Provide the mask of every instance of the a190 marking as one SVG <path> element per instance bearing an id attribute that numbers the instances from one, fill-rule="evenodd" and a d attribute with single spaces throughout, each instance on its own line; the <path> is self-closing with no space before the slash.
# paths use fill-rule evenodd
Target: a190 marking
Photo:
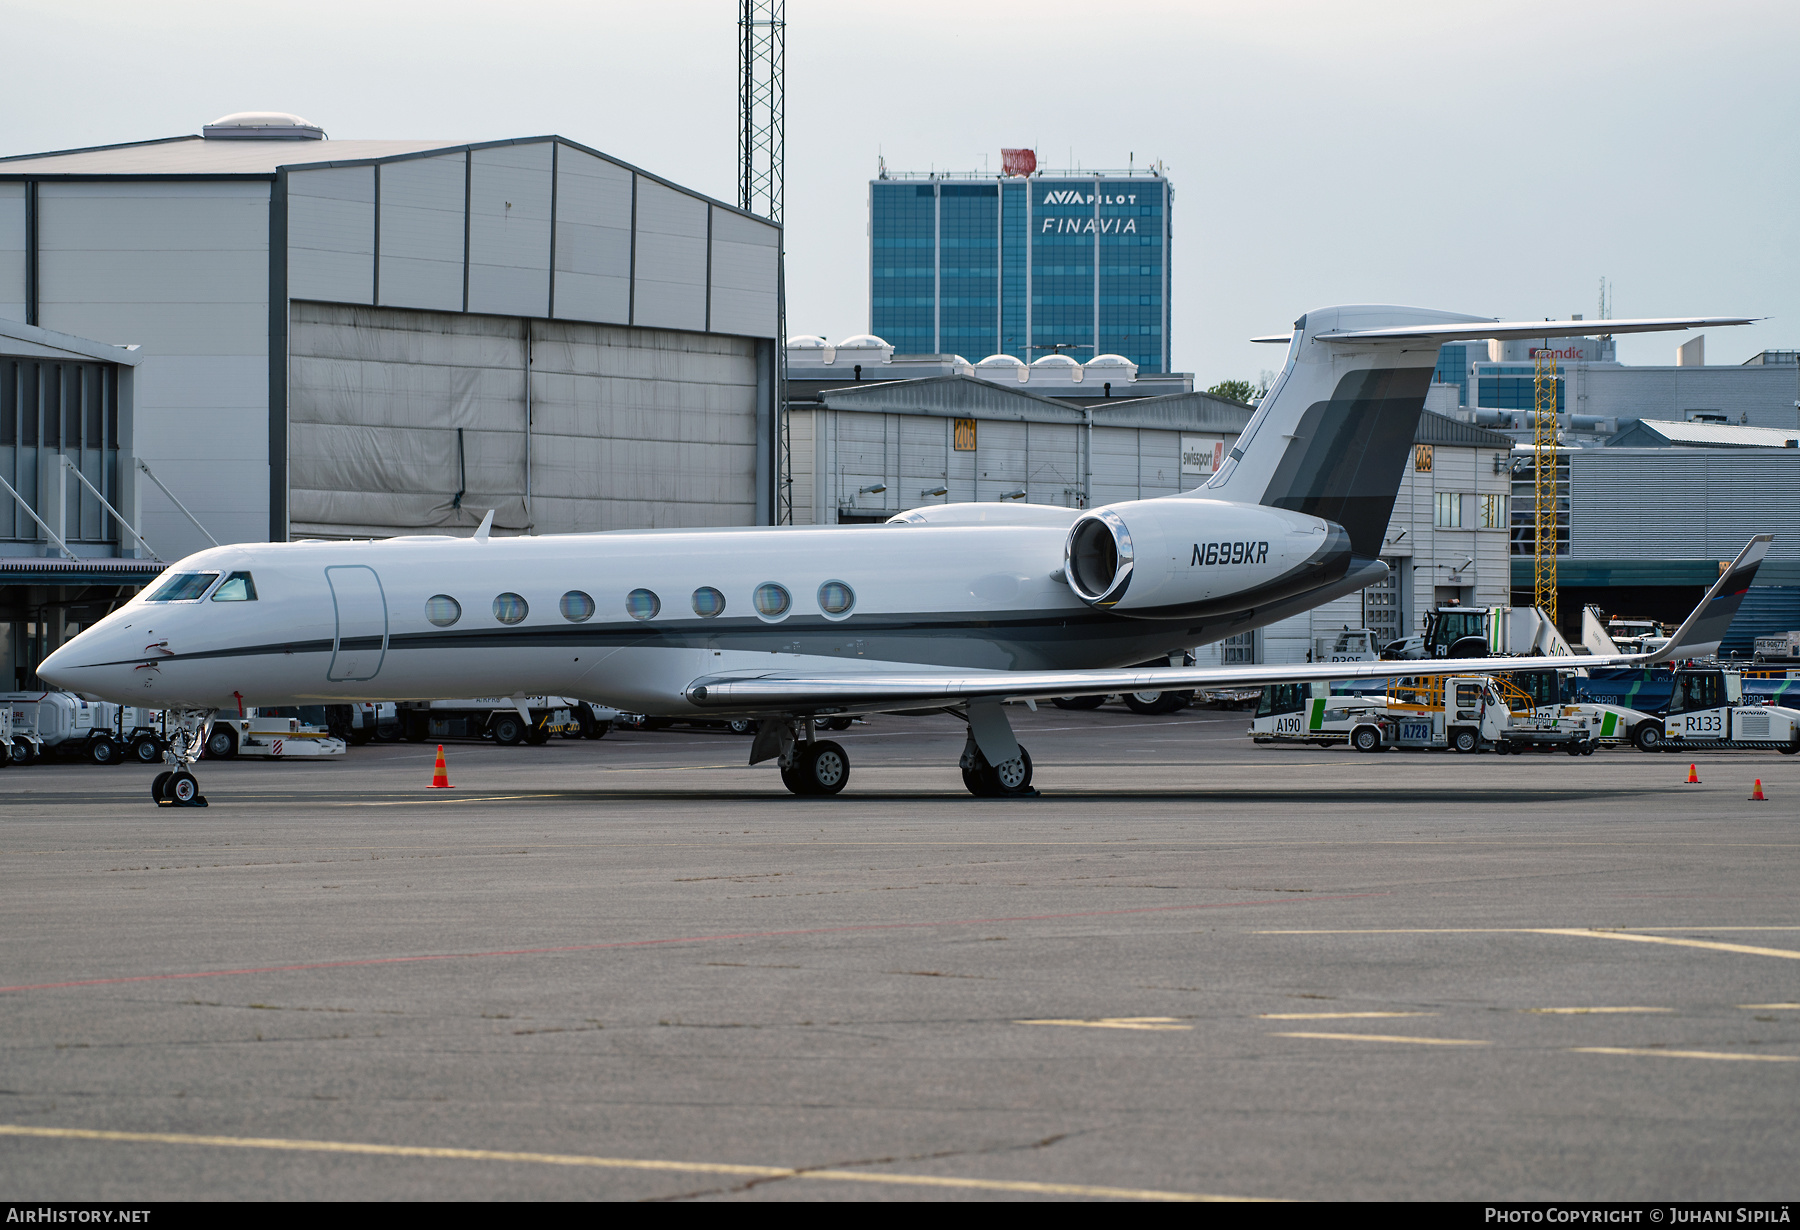
<path id="1" fill-rule="evenodd" d="M 1267 541 L 1255 542 L 1216 542 L 1194 545 L 1190 566 L 1204 566 L 1255 563 L 1265 563 L 1269 545 Z"/>

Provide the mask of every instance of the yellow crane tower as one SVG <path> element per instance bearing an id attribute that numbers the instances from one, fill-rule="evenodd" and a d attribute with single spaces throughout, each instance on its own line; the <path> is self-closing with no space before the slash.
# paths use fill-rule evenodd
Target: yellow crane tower
<path id="1" fill-rule="evenodd" d="M 1557 584 L 1558 507 L 1557 478 L 1556 356 L 1547 338 L 1536 351 L 1534 399 L 1534 451 L 1533 455 L 1535 512 L 1534 555 L 1534 600 L 1554 626 L 1558 620 Z"/>

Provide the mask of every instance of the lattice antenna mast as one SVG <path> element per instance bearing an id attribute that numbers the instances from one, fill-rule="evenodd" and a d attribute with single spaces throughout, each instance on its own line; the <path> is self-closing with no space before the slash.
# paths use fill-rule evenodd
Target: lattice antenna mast
<path id="1" fill-rule="evenodd" d="M 785 105 L 784 100 L 785 0 L 740 0 L 740 112 L 738 134 L 740 208 L 780 223 L 783 219 Z"/>
<path id="2" fill-rule="evenodd" d="M 784 217 L 785 45 L 785 0 L 741 0 L 739 27 L 740 66 L 738 144 L 739 165 L 738 204 L 743 209 L 781 224 Z M 792 524 L 792 470 L 789 426 L 786 402 L 785 235 L 778 274 L 777 331 L 775 341 L 776 489 L 774 495 L 774 524 Z"/>
<path id="3" fill-rule="evenodd" d="M 1534 398 L 1534 493 L 1535 499 L 1534 600 L 1554 625 L 1557 621 L 1558 472 L 1556 397 L 1556 356 L 1547 338 L 1536 352 Z"/>

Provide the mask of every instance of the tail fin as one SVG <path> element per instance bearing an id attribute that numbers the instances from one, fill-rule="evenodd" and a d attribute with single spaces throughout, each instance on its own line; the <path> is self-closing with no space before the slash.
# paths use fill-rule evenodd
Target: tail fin
<path id="1" fill-rule="evenodd" d="M 1773 534 L 1755 535 L 1703 597 L 1701 602 L 1682 624 L 1668 644 L 1647 658 L 1650 663 L 1707 656 L 1715 653 L 1754 580 L 1759 567 L 1773 542 Z"/>
<path id="2" fill-rule="evenodd" d="M 1587 321 L 1503 321 L 1413 307 L 1366 305 L 1317 309 L 1296 321 L 1285 368 L 1242 434 L 1226 463 L 1198 495 L 1292 509 L 1342 524 L 1356 556 L 1378 558 L 1439 347 L 1446 342 L 1494 338 L 1519 340 L 1599 334 L 1608 335 L 1750 324 L 1746 317 L 1696 317 Z"/>
<path id="3" fill-rule="evenodd" d="M 1203 490 L 1206 496 L 1290 509 L 1338 523 L 1347 531 L 1354 556 L 1378 558 L 1436 362 L 1439 342 L 1433 338 L 1332 340 L 1324 335 L 1401 326 L 1490 323 L 1484 318 L 1410 307 L 1356 306 L 1313 310 L 1296 322 L 1285 368 L 1240 437 L 1227 462 Z"/>

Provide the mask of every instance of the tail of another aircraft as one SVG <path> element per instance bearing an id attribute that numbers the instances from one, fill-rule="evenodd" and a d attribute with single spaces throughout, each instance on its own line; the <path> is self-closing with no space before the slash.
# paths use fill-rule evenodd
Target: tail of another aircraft
<path id="1" fill-rule="evenodd" d="M 1335 522 L 1346 528 L 1354 556 L 1378 558 L 1436 362 L 1439 343 L 1431 338 L 1331 341 L 1334 334 L 1403 327 L 1488 324 L 1484 318 L 1410 307 L 1352 306 L 1315 310 L 1296 322 L 1286 365 L 1218 473 L 1198 495 L 1295 510 Z"/>

